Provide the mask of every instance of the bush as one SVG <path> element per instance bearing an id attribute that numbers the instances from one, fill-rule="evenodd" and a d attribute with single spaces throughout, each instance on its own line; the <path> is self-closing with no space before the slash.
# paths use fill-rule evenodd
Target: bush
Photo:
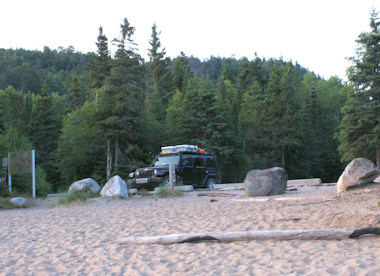
<path id="1" fill-rule="evenodd" d="M 31 196 L 32 194 L 32 174 L 28 173 L 29 174 L 22 174 L 12 175 L 12 193 L 20 193 L 26 196 Z M 36 195 L 39 196 L 45 196 L 49 193 L 51 192 L 51 185 L 47 180 L 47 175 L 46 173 L 41 167 L 37 166 L 36 169 Z"/>
<path id="2" fill-rule="evenodd" d="M 149 196 L 150 194 L 149 195 L 149 190 L 147 190 L 143 188 L 143 190 L 142 188 L 139 192 L 141 196 Z"/>
<path id="3" fill-rule="evenodd" d="M 55 205 L 50 207 L 54 207 L 58 205 L 63 205 L 67 206 L 73 203 L 80 202 L 85 202 L 87 199 L 96 197 L 98 194 L 99 193 L 95 194 L 87 190 L 82 191 L 76 190 L 75 190 L 60 197 L 57 204 L 53 204 Z"/>
<path id="4" fill-rule="evenodd" d="M 9 195 L 9 187 L 4 185 L 0 185 L 0 197 L 8 197 Z"/>
<path id="5" fill-rule="evenodd" d="M 26 208 L 30 207 L 35 206 L 35 204 L 31 202 L 27 202 L 24 206 L 20 206 L 22 207 L 12 205 L 11 200 L 11 198 L 0 198 L 0 209 L 9 209 L 22 208 Z"/>
<path id="6" fill-rule="evenodd" d="M 155 195 L 160 198 L 172 197 L 176 197 L 181 196 L 185 193 L 181 190 L 177 189 L 171 190 L 170 187 L 166 186 L 160 186 L 156 194 Z"/>
<path id="7" fill-rule="evenodd" d="M 51 184 L 47 181 L 47 175 L 45 171 L 40 167 L 37 167 L 36 170 L 36 195 L 40 196 L 44 196 L 44 197 L 51 192 L 51 188 L 52 188 Z"/>

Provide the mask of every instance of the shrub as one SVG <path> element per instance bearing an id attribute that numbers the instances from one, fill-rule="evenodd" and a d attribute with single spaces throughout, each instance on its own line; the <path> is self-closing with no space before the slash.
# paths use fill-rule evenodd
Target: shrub
<path id="1" fill-rule="evenodd" d="M 34 203 L 28 202 L 23 206 L 20 206 L 22 207 L 12 205 L 10 200 L 12 199 L 10 198 L 0 198 L 0 209 L 6 209 L 23 208 L 27 208 L 35 205 Z"/>
<path id="2" fill-rule="evenodd" d="M 4 185 L 0 185 L 0 197 L 8 197 L 9 195 L 9 187 Z"/>
<path id="3" fill-rule="evenodd" d="M 147 190 L 143 188 L 143 190 L 142 188 L 139 192 L 141 196 L 149 196 L 150 195 L 148 190 Z"/>
<path id="4" fill-rule="evenodd" d="M 87 190 L 82 191 L 76 190 L 61 196 L 58 200 L 58 203 L 51 206 L 49 207 L 54 207 L 58 205 L 63 205 L 67 206 L 73 203 L 80 202 L 85 202 L 87 199 L 96 197 L 99 194 L 95 194 Z"/>
<path id="5" fill-rule="evenodd" d="M 172 197 L 176 197 L 181 196 L 185 193 L 181 190 L 177 189 L 171 190 L 170 187 L 166 186 L 160 186 L 158 190 L 155 195 L 160 198 Z"/>
<path id="6" fill-rule="evenodd" d="M 36 170 L 36 192 L 37 196 L 45 196 L 51 192 L 51 185 L 47 180 L 47 175 L 46 173 L 41 167 L 37 167 Z"/>

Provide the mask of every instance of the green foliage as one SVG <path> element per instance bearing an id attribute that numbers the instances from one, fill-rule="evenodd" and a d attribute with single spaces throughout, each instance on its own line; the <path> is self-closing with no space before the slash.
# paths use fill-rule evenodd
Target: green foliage
<path id="1" fill-rule="evenodd" d="M 184 193 L 183 191 L 179 189 L 175 189 L 171 190 L 170 187 L 166 186 L 160 186 L 155 194 L 156 197 L 161 198 L 175 197 L 179 197 L 184 195 Z"/>
<path id="2" fill-rule="evenodd" d="M 68 114 L 64 117 L 62 130 L 58 142 L 57 150 L 53 153 L 54 165 L 61 177 L 61 188 L 66 188 L 72 183 L 78 179 L 89 177 L 94 174 L 97 169 L 98 163 L 103 158 L 104 160 L 104 151 L 102 147 L 105 143 L 104 138 L 100 136 L 100 131 L 97 127 L 96 122 L 96 112 L 95 103 L 91 102 L 86 102 L 85 104 L 76 110 Z M 105 175 L 103 174 L 102 181 Z"/>
<path id="3" fill-rule="evenodd" d="M 46 173 L 41 167 L 37 166 L 36 169 L 36 195 L 38 196 L 42 196 L 44 197 L 51 192 L 52 188 L 51 184 L 47 181 L 47 175 Z"/>
<path id="4" fill-rule="evenodd" d="M 93 198 L 99 196 L 96 194 L 94 194 L 89 191 L 82 191 L 76 190 L 69 193 L 67 193 L 59 197 L 57 204 L 56 205 L 50 207 L 56 207 L 60 205 L 63 205 L 68 206 L 74 203 L 86 202 L 88 198 Z"/>
<path id="5" fill-rule="evenodd" d="M 28 202 L 23 206 L 15 206 L 11 204 L 11 198 L 0 198 L 0 209 L 7 210 L 7 209 L 24 208 L 28 208 L 34 206 L 34 204 L 29 202 Z"/>
<path id="6" fill-rule="evenodd" d="M 0 198 L 3 197 L 8 197 L 9 195 L 9 187 L 4 185 L 0 185 Z"/>
<path id="7" fill-rule="evenodd" d="M 82 91 L 81 90 L 81 86 L 80 81 L 77 75 L 74 74 L 72 78 L 70 83 L 70 87 L 67 93 L 67 111 L 70 112 L 74 110 L 82 105 L 84 101 L 84 95 Z"/>
<path id="8" fill-rule="evenodd" d="M 371 14 L 370 22 L 371 32 L 367 33 L 361 33 L 356 41 L 358 45 L 356 52 L 356 56 L 348 59 L 354 63 L 348 70 L 348 76 L 353 88 L 353 93 L 349 93 L 347 102 L 342 111 L 344 115 L 340 129 L 340 133 L 338 137 L 340 144 L 339 149 L 342 156 L 342 160 L 349 161 L 353 158 L 360 157 L 364 157 L 376 162 L 377 166 L 380 166 L 380 119 L 378 115 L 380 112 L 380 75 L 378 70 L 380 55 L 380 23 L 377 12 L 374 9 Z"/>
<path id="9" fill-rule="evenodd" d="M 149 196 L 150 194 L 149 195 L 149 190 L 143 189 L 142 188 L 139 192 L 140 195 L 143 196 Z"/>
<path id="10" fill-rule="evenodd" d="M 351 87 L 334 76 L 326 81 L 298 64 L 275 59 L 259 58 L 255 52 L 254 60 L 214 57 L 202 61 L 193 56 L 187 57 L 183 52 L 172 60 L 166 56 L 157 26 L 153 25 L 150 39 L 149 60 L 145 63 L 139 54 L 132 37 L 137 30 L 125 18 L 121 25 L 120 36 L 111 41 L 118 48 L 112 56 L 108 46 L 108 39 L 100 26 L 96 43 L 98 51 L 86 55 L 76 52 L 72 46 L 55 50 L 45 47 L 43 52 L 35 51 L 0 49 L 0 127 L 0 152 L 5 158 L 10 151 L 36 149 L 38 170 L 37 193 L 42 196 L 50 191 L 65 190 L 74 180 L 91 177 L 100 183 L 117 174 L 125 177 L 134 169 L 148 165 L 161 146 L 176 144 L 195 144 L 217 155 L 223 182 L 242 182 L 247 171 L 275 166 L 285 166 L 291 178 L 322 177 L 323 181 L 334 181 L 343 168 L 337 151 L 338 141 L 332 138 L 341 124 L 340 148 L 344 161 L 360 153 L 367 154 L 372 160 L 378 144 L 377 109 L 377 74 L 372 73 L 377 49 L 377 33 L 363 34 L 358 38 L 362 44 L 357 58 L 353 59 L 355 66 L 349 69 Z M 30 175 L 15 175 L 13 179 L 14 187 L 21 192 L 31 193 Z M 371 27 L 375 30 L 378 26 L 374 14 Z M 347 106 L 340 111 L 349 96 Z"/>

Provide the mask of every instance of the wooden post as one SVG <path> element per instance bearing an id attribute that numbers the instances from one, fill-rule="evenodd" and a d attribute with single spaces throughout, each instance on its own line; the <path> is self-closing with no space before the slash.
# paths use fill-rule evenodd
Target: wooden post
<path id="1" fill-rule="evenodd" d="M 10 172 L 10 153 L 8 153 L 8 177 L 9 189 L 9 193 L 12 193 L 12 178 Z"/>
<path id="2" fill-rule="evenodd" d="M 33 198 L 37 197 L 36 196 L 36 181 L 35 164 L 35 150 L 32 150 L 32 186 Z"/>
<path id="3" fill-rule="evenodd" d="M 169 172 L 170 188 L 172 190 L 174 190 L 175 183 L 176 179 L 175 172 L 175 166 L 176 165 L 172 164 L 170 165 L 169 166 Z"/>

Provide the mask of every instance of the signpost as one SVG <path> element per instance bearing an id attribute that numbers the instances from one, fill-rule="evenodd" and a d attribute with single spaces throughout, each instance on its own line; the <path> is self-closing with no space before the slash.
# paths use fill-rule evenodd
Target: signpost
<path id="1" fill-rule="evenodd" d="M 170 189 L 173 190 L 174 190 L 174 187 L 176 183 L 175 184 L 176 180 L 175 170 L 175 166 L 176 165 L 172 164 L 170 165 L 169 166 L 169 173 Z"/>
<path id="2" fill-rule="evenodd" d="M 35 176 L 35 150 L 30 150 L 32 151 L 28 151 L 8 153 L 8 172 L 9 184 L 9 188 L 10 194 L 12 191 L 12 174 L 32 173 L 32 181 L 33 193 L 33 197 L 36 197 Z"/>

